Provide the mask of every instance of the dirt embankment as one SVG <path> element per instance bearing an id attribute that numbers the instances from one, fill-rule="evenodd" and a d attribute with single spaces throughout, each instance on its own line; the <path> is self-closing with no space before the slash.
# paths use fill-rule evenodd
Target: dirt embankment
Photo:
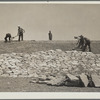
<path id="1" fill-rule="evenodd" d="M 0 82 L 0 91 L 5 92 L 3 91 L 8 92 L 9 90 L 9 92 L 13 91 L 13 92 L 17 91 L 19 92 L 23 91 L 28 92 L 28 91 L 33 92 L 43 92 L 41 91 L 46 92 L 77 92 L 81 91 L 82 93 L 82 91 L 87 92 L 85 91 L 95 92 L 100 91 L 100 89 L 98 88 L 85 88 L 69 87 L 63 86 L 61 87 L 49 86 L 41 84 L 31 83 L 29 83 L 31 79 L 32 78 L 18 78 L 18 77 L 16 78 L 0 77 L 1 81 Z M 43 51 L 53 50 L 60 49 L 63 51 L 71 51 L 74 46 L 75 46 L 75 42 L 59 41 L 24 41 L 20 42 L 14 41 L 10 43 L 5 43 L 1 41 L 0 44 L 0 54 L 11 53 L 9 54 L 14 53 L 26 53 L 31 54 L 32 52 Z M 100 42 L 92 42 L 91 44 L 92 52 L 96 54 L 100 54 Z"/>
<path id="2" fill-rule="evenodd" d="M 76 43 L 75 41 L 23 41 L 19 42 L 17 41 L 13 41 L 10 43 L 5 43 L 2 41 L 0 41 L 0 54 L 5 53 L 13 53 L 11 52 L 20 53 L 25 53 L 23 52 L 28 53 L 39 51 L 43 51 L 52 50 L 60 49 L 64 51 L 70 51 L 75 47 Z M 98 54 L 100 54 L 100 41 L 92 41 L 91 44 L 91 48 L 93 53 Z"/>

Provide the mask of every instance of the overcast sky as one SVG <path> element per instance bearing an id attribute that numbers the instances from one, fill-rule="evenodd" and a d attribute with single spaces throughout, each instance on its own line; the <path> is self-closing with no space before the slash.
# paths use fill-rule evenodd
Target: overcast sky
<path id="1" fill-rule="evenodd" d="M 54 37 L 52 38 L 55 40 L 73 40 L 73 37 L 76 36 L 81 35 L 81 34 L 87 37 L 92 40 L 100 40 L 100 4 L 0 4 L 0 40 L 3 40 L 5 36 L 6 33 L 10 33 L 13 35 L 11 36 L 16 36 L 17 32 L 17 26 L 20 25 L 26 31 L 24 34 L 24 39 L 27 40 L 48 40 L 48 33 L 50 29 Z"/>

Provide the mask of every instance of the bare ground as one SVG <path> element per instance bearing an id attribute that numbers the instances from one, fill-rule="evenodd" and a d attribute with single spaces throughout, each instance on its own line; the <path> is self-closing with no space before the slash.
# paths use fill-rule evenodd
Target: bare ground
<path id="1" fill-rule="evenodd" d="M 0 54 L 5 53 L 10 53 L 14 52 L 19 53 L 29 53 L 38 51 L 42 51 L 51 50 L 51 49 L 53 50 L 60 49 L 64 51 L 68 51 L 72 50 L 75 46 L 76 45 L 75 41 L 34 41 L 30 40 L 32 41 L 23 41 L 19 42 L 17 41 L 13 41 L 10 43 L 5 43 L 4 41 L 0 41 Z M 100 41 L 92 41 L 91 44 L 91 48 L 93 53 L 98 54 L 100 54 Z"/>
<path id="2" fill-rule="evenodd" d="M 18 78 L 4 77 L 0 77 L 0 92 L 99 92 L 100 90 L 100 88 L 87 88 L 81 87 L 83 88 L 77 87 L 73 87 L 61 86 L 57 87 L 59 86 L 49 86 L 45 84 L 30 83 L 31 79 L 32 78 Z M 24 41 L 20 42 L 14 41 L 10 43 L 4 43 L 2 40 L 0 43 L 0 54 L 5 53 L 9 53 L 13 52 L 20 53 L 29 53 L 37 51 L 44 51 L 53 49 L 53 50 L 57 49 L 61 49 L 65 51 L 70 50 L 75 46 L 75 42 L 61 41 Z M 100 54 L 100 41 L 98 42 L 92 42 L 91 44 L 92 52 L 96 54 Z"/>
<path id="3" fill-rule="evenodd" d="M 45 84 L 31 83 L 30 82 L 31 78 L 11 78 L 3 77 L 1 78 L 0 79 L 0 92 L 100 92 L 100 88 L 90 88 L 78 87 L 74 87 L 60 86 L 49 86 Z"/>

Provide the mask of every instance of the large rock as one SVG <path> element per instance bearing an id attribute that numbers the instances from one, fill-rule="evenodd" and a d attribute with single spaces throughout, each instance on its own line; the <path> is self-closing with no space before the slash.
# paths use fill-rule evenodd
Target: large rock
<path id="1" fill-rule="evenodd" d="M 95 86 L 96 87 L 100 87 L 100 80 L 99 76 L 95 74 L 96 75 L 91 75 L 92 80 Z"/>
<path id="2" fill-rule="evenodd" d="M 76 77 L 76 76 L 69 74 L 67 74 L 67 82 L 66 80 L 65 85 L 70 86 L 79 86 L 79 78 Z"/>
<path id="3" fill-rule="evenodd" d="M 75 81 L 79 80 L 77 77 L 71 74 L 67 74 L 67 78 L 68 77 L 70 81 Z"/>
<path id="4" fill-rule="evenodd" d="M 65 76 L 58 76 L 50 78 L 50 80 L 46 80 L 41 82 L 41 81 L 38 83 L 44 83 L 48 85 L 59 86 L 64 85 L 65 84 L 66 78 Z"/>
<path id="5" fill-rule="evenodd" d="M 87 87 L 89 82 L 87 76 L 87 74 L 86 76 L 83 72 L 80 76 L 81 84 L 80 82 L 81 86 Z"/>

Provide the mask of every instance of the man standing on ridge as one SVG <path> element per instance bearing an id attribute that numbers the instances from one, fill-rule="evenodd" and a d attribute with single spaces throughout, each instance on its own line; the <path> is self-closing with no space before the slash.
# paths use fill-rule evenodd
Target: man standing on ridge
<path id="1" fill-rule="evenodd" d="M 49 36 L 49 40 L 52 40 L 52 34 L 50 30 L 48 34 Z"/>
<path id="2" fill-rule="evenodd" d="M 25 30 L 23 29 L 18 25 L 18 37 L 19 35 L 18 41 L 20 41 L 20 38 L 23 42 L 23 33 L 25 33 Z"/>

